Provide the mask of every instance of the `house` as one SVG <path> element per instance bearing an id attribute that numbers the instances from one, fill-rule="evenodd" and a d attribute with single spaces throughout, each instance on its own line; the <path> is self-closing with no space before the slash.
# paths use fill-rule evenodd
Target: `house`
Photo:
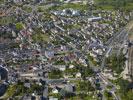
<path id="1" fill-rule="evenodd" d="M 61 71 L 65 71 L 66 70 L 66 66 L 64 65 L 56 65 L 52 66 L 60 70 Z"/>
<path id="2" fill-rule="evenodd" d="M 52 93 L 59 93 L 58 89 L 54 88 L 52 89 Z"/>
<path id="3" fill-rule="evenodd" d="M 102 55 L 103 53 L 102 49 L 97 49 L 93 51 L 99 55 Z"/>
<path id="4" fill-rule="evenodd" d="M 59 93 L 60 93 L 61 96 L 66 97 L 71 95 L 72 96 L 76 95 L 75 94 L 74 92 L 75 90 L 75 86 L 68 84 L 70 85 L 66 84 L 68 85 L 65 85 L 65 87 L 61 89 Z"/>
<path id="5" fill-rule="evenodd" d="M 50 95 L 49 100 L 59 100 L 59 99 L 51 96 Z"/>
<path id="6" fill-rule="evenodd" d="M 102 19 L 102 17 L 91 17 L 93 18 L 88 18 L 88 21 L 98 21 Z"/>
<path id="7" fill-rule="evenodd" d="M 97 54 L 93 52 L 88 53 L 91 54 L 89 55 L 95 58 L 97 57 Z"/>
<path id="8" fill-rule="evenodd" d="M 71 69 L 75 67 L 74 65 L 70 65 L 69 68 Z"/>
<path id="9" fill-rule="evenodd" d="M 54 11 L 50 12 L 53 13 L 55 15 L 68 16 L 80 16 L 80 14 L 81 16 L 80 11 L 72 9 L 64 9 L 61 11 L 62 10 L 58 11 Z"/>
<path id="10" fill-rule="evenodd" d="M 55 86 L 52 90 L 52 93 L 60 93 L 58 92 L 62 89 L 61 88 L 56 86 L 56 88 Z"/>
<path id="11" fill-rule="evenodd" d="M 70 84 L 66 84 L 64 88 L 63 89 L 68 92 L 72 92 L 71 93 L 75 91 L 75 86 Z"/>
<path id="12" fill-rule="evenodd" d="M 79 72 L 77 73 L 76 74 L 76 78 L 81 78 L 81 73 Z"/>
<path id="13" fill-rule="evenodd" d="M 16 37 L 17 35 L 12 29 L 12 37 Z"/>
<path id="14" fill-rule="evenodd" d="M 48 58 L 53 58 L 54 56 L 54 51 L 45 51 L 45 56 Z"/>
<path id="15" fill-rule="evenodd" d="M 25 87 L 30 88 L 31 84 L 29 82 L 25 82 L 24 85 Z"/>
<path id="16" fill-rule="evenodd" d="M 37 99 L 38 100 L 35 95 L 31 94 L 33 95 L 29 95 L 28 94 L 24 95 L 21 99 L 22 100 L 36 100 Z"/>

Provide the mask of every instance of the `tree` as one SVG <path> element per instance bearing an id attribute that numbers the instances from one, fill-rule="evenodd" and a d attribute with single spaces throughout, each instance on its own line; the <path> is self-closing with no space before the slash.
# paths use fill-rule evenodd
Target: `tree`
<path id="1" fill-rule="evenodd" d="M 17 30 L 21 30 L 25 27 L 23 27 L 23 23 L 19 22 L 17 23 L 16 24 L 16 28 Z"/>
<path id="2" fill-rule="evenodd" d="M 93 86 L 92 88 L 90 81 L 81 81 L 78 83 L 78 87 L 77 87 L 79 91 L 89 92 L 90 91 L 94 91 L 95 90 Z"/>
<path id="3" fill-rule="evenodd" d="M 127 93 L 126 99 L 129 100 L 133 100 L 133 91 L 131 90 L 130 89 Z"/>
<path id="4" fill-rule="evenodd" d="M 92 69 L 88 67 L 87 68 L 83 67 L 81 67 L 80 71 L 83 79 L 85 79 L 85 78 L 93 75 L 94 73 Z"/>
<path id="5" fill-rule="evenodd" d="M 104 92 L 104 93 L 106 97 L 107 100 L 113 100 L 113 97 L 111 93 L 107 91 Z"/>
<path id="6" fill-rule="evenodd" d="M 126 60 L 125 56 L 121 53 L 118 57 L 117 54 L 112 54 L 108 59 L 107 57 L 106 63 L 107 61 L 107 66 L 113 70 L 114 71 L 116 71 L 116 73 L 121 73 L 123 70 L 123 68 L 125 64 L 125 60 Z"/>

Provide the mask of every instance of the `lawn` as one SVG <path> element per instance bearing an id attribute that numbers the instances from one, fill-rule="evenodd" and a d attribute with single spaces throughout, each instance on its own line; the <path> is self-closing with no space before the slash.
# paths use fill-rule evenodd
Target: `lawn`
<path id="1" fill-rule="evenodd" d="M 15 21 L 15 17 L 11 16 L 7 16 L 5 17 L 0 17 L 0 25 L 8 25 L 10 23 L 14 23 Z"/>

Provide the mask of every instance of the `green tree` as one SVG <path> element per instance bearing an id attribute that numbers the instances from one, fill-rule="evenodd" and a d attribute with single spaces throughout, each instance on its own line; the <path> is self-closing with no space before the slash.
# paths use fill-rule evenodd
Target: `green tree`
<path id="1" fill-rule="evenodd" d="M 113 54 L 108 58 L 106 59 L 106 63 L 108 67 L 112 69 L 114 71 L 116 71 L 116 73 L 121 73 L 123 70 L 123 68 L 125 64 L 125 60 L 126 60 L 125 56 L 121 53 L 118 57 L 117 54 Z"/>
<path id="2" fill-rule="evenodd" d="M 23 27 L 23 23 L 22 22 L 18 22 L 17 24 L 16 22 L 16 28 L 17 30 L 21 30 L 25 27 Z"/>
<path id="3" fill-rule="evenodd" d="M 92 86 L 90 82 L 91 81 L 79 81 L 77 87 L 78 90 L 81 91 L 87 92 L 96 90 L 92 87 Z"/>
<path id="4" fill-rule="evenodd" d="M 58 79 L 63 77 L 63 75 L 62 71 L 58 70 L 53 70 L 48 74 L 49 78 L 54 79 Z"/>

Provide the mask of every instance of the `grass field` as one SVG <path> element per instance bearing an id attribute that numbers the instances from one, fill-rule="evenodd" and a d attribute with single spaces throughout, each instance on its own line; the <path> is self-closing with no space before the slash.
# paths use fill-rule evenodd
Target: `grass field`
<path id="1" fill-rule="evenodd" d="M 15 20 L 16 19 L 12 16 L 7 16 L 5 17 L 0 17 L 0 25 L 6 25 L 10 23 L 13 23 Z"/>
<path id="2" fill-rule="evenodd" d="M 45 34 L 37 33 L 39 34 L 34 34 L 32 37 L 33 41 L 40 42 L 49 42 L 50 40 L 49 36 Z"/>
<path id="3" fill-rule="evenodd" d="M 69 4 L 64 4 L 60 6 L 54 6 L 49 8 L 49 10 L 62 10 L 68 8 L 76 9 L 77 10 L 82 10 L 80 11 L 85 10 L 87 10 L 88 9 L 88 5 L 79 4 L 67 3 Z"/>
<path id="4" fill-rule="evenodd" d="M 129 0 L 94 0 L 96 5 L 97 5 L 97 7 L 102 9 L 105 10 L 109 10 L 120 9 L 130 11 L 128 10 L 133 10 L 133 1 Z"/>

